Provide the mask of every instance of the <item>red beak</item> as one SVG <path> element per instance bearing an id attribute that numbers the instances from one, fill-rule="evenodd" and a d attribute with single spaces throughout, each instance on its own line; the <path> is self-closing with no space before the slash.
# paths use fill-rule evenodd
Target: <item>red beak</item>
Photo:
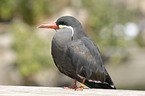
<path id="1" fill-rule="evenodd" d="M 42 28 L 55 29 L 59 29 L 59 27 L 55 24 L 57 23 L 52 23 L 48 24 L 43 24 L 38 26 L 37 28 Z"/>

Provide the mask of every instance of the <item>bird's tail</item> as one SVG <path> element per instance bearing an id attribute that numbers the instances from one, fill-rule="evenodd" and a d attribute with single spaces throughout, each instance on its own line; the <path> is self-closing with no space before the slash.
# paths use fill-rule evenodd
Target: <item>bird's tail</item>
<path id="1" fill-rule="evenodd" d="M 85 82 L 85 85 L 91 88 L 95 88 L 108 89 L 116 89 L 114 85 L 110 85 L 106 83 L 101 83 L 89 82 L 87 79 Z"/>

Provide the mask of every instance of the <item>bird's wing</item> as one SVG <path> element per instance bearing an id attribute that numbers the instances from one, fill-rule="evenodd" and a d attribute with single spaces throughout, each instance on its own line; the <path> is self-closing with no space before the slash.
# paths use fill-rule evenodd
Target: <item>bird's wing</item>
<path id="1" fill-rule="evenodd" d="M 67 54 L 71 61 L 74 67 L 74 69 L 77 75 L 78 74 L 81 78 L 81 76 L 86 78 L 90 80 L 101 81 L 101 82 L 105 82 L 106 76 L 107 75 L 109 75 L 106 72 L 102 59 L 101 55 L 98 48 L 92 40 L 91 41 L 88 37 L 84 37 L 80 39 L 72 42 L 73 43 L 69 43 L 67 47 L 68 47 Z"/>

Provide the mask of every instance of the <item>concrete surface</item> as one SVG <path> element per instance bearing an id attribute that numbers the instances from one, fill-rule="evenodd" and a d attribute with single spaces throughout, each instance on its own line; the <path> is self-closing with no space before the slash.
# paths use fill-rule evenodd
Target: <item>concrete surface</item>
<path id="1" fill-rule="evenodd" d="M 21 86 L 0 86 L 0 96 L 145 96 L 145 91 L 141 91 L 129 90 L 119 90 L 97 89 L 85 89 L 82 91 L 75 91 L 72 89 L 64 89 L 60 87 L 43 87 Z"/>

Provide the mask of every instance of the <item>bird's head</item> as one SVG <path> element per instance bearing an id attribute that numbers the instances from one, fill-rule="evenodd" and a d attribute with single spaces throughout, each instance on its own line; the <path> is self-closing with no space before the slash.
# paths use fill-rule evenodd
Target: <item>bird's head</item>
<path id="1" fill-rule="evenodd" d="M 82 32 L 83 29 L 80 22 L 78 20 L 71 16 L 63 16 L 59 18 L 55 23 L 45 24 L 40 25 L 36 28 L 45 28 L 59 30 L 59 29 L 70 28 L 72 31 L 72 36 L 73 36 L 75 32 Z"/>

